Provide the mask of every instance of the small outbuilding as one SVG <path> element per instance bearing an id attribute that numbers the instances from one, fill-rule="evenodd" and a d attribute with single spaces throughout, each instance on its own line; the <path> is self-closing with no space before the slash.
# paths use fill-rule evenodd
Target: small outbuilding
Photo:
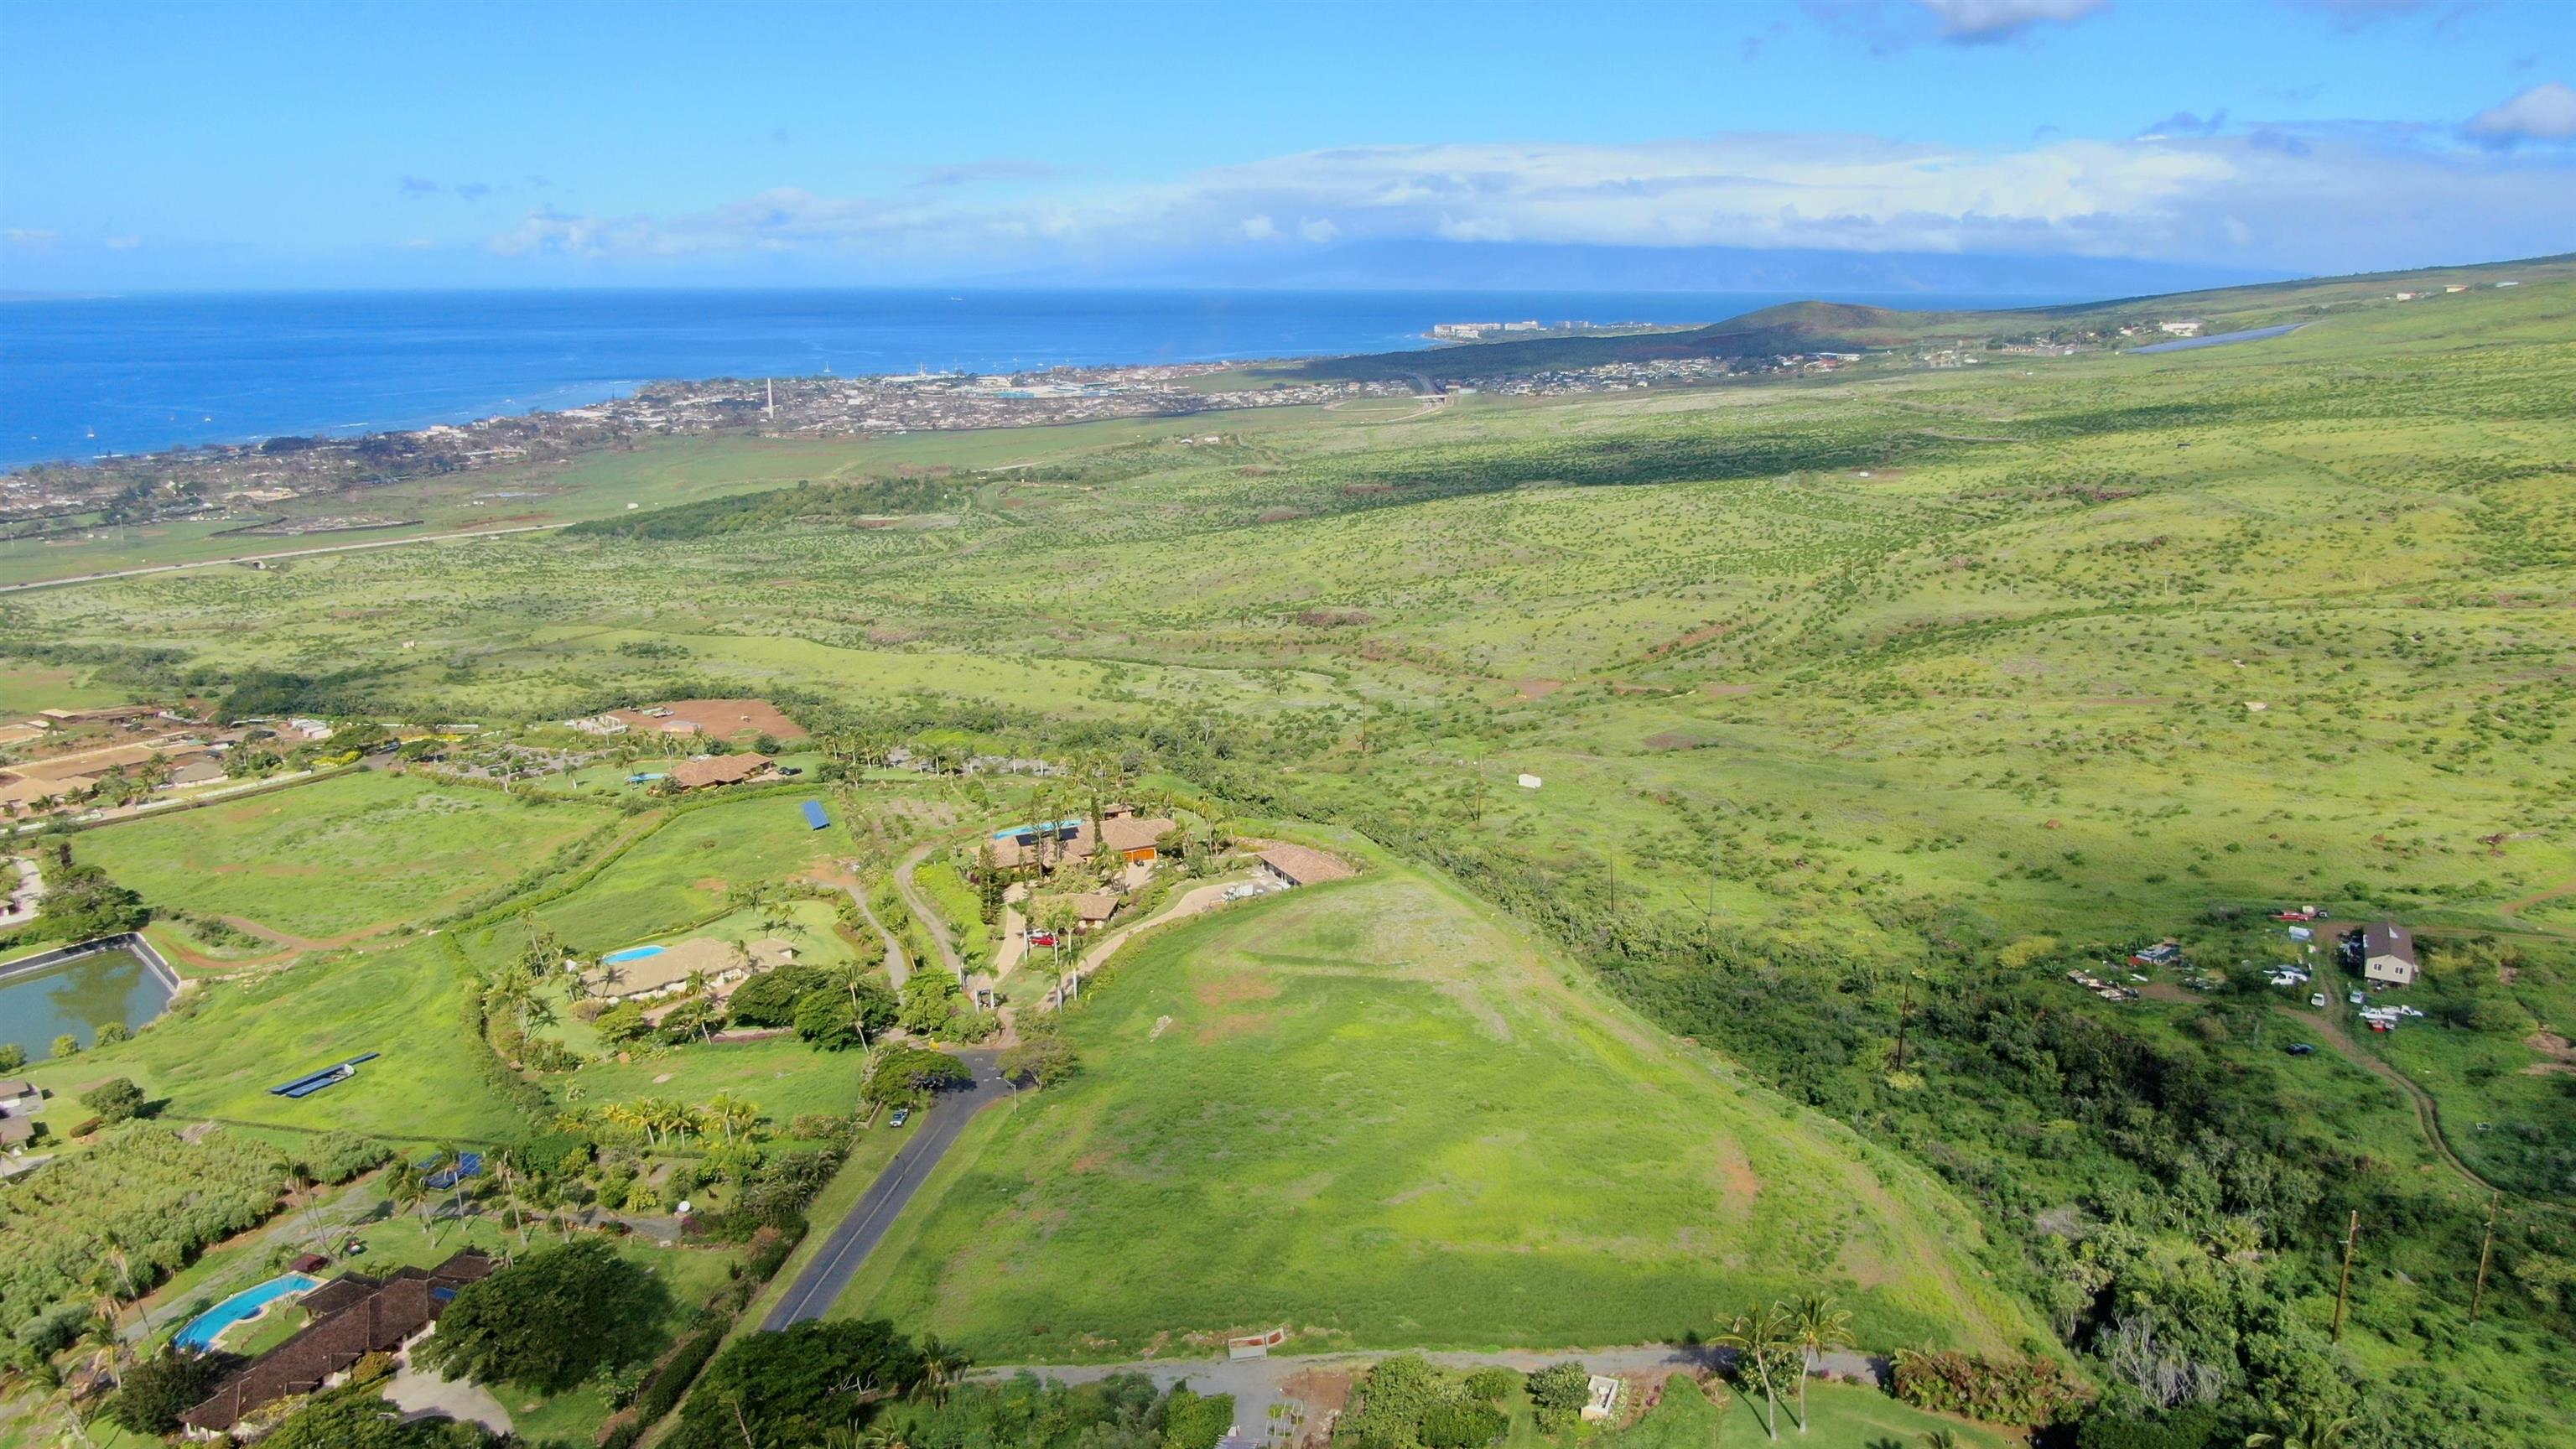
<path id="1" fill-rule="evenodd" d="M 2366 980 L 2387 985 L 2409 986 L 2415 983 L 2420 973 L 2416 949 L 2409 929 L 2394 922 L 2376 922 L 2365 927 L 2363 946 L 2363 973 Z"/>

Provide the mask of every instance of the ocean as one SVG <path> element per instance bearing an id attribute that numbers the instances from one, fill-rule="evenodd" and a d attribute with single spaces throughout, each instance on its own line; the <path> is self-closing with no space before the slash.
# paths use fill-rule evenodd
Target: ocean
<path id="1" fill-rule="evenodd" d="M 654 380 L 958 370 L 994 373 L 1047 366 L 1349 354 L 1429 346 L 1422 334 L 1441 321 L 1710 322 L 1794 298 L 1783 295 L 1700 293 L 840 290 L 828 291 L 610 291 L 172 295 L 0 302 L 0 467 L 289 435 L 345 435 L 584 405 Z M 2032 306 L 2038 299 L 1913 295 L 1833 298 L 1912 308 Z"/>

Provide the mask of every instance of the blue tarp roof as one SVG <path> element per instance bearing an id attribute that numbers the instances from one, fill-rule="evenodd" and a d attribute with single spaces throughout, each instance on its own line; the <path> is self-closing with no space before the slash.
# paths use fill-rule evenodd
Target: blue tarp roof
<path id="1" fill-rule="evenodd" d="M 483 1161 L 482 1154 L 475 1152 L 464 1152 L 459 1154 L 455 1163 L 430 1176 L 425 1183 L 432 1191 L 445 1191 L 463 1179 L 479 1175 Z"/>
<path id="2" fill-rule="evenodd" d="M 802 804 L 802 811 L 811 829 L 824 829 L 830 822 L 821 801 L 809 800 Z"/>

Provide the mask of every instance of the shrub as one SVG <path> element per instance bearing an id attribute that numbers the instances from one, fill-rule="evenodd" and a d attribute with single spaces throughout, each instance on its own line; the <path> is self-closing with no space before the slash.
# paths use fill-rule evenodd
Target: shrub
<path id="1" fill-rule="evenodd" d="M 1900 1400 L 1915 1407 L 1997 1423 L 2044 1426 L 2061 1422 L 2084 1400 L 2083 1387 L 2060 1362 L 2044 1358 L 1999 1359 L 1956 1352 L 1899 1350 L 1895 1360 L 1895 1394 Z"/>
<path id="2" fill-rule="evenodd" d="M 1508 1368 L 1497 1366 L 1476 1370 L 1467 1376 L 1463 1387 L 1469 1396 L 1478 1400 L 1493 1401 L 1503 1399 L 1521 1379 L 1522 1375 Z"/>
<path id="3" fill-rule="evenodd" d="M 1420 1423 L 1419 1438 L 1428 1449 L 1474 1449 L 1499 1437 L 1508 1426 L 1508 1421 L 1500 1411 L 1484 1402 L 1436 1404 L 1425 1413 Z"/>
<path id="4" fill-rule="evenodd" d="M 141 1114 L 145 1103 L 145 1096 L 141 1089 L 128 1078 L 117 1077 L 81 1095 L 80 1101 L 97 1115 L 103 1125 L 112 1125 L 129 1120 Z"/>
<path id="5" fill-rule="evenodd" d="M 1576 1422 L 1589 1397 L 1589 1372 L 1580 1362 L 1566 1361 L 1534 1371 L 1527 1376 L 1526 1385 L 1540 1426 L 1552 1432 L 1560 1431 Z"/>

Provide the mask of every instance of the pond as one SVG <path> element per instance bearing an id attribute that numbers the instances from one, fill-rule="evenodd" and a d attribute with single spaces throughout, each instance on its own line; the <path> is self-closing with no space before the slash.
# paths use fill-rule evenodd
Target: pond
<path id="1" fill-rule="evenodd" d="M 54 1038 L 68 1032 L 78 1037 L 85 1047 L 93 1041 L 99 1026 L 114 1022 L 133 1030 L 164 1011 L 174 991 L 169 981 L 136 953 L 122 948 L 98 951 L 58 965 L 20 974 L 0 974 L 0 1042 L 22 1046 L 31 1061 L 48 1056 Z"/>

